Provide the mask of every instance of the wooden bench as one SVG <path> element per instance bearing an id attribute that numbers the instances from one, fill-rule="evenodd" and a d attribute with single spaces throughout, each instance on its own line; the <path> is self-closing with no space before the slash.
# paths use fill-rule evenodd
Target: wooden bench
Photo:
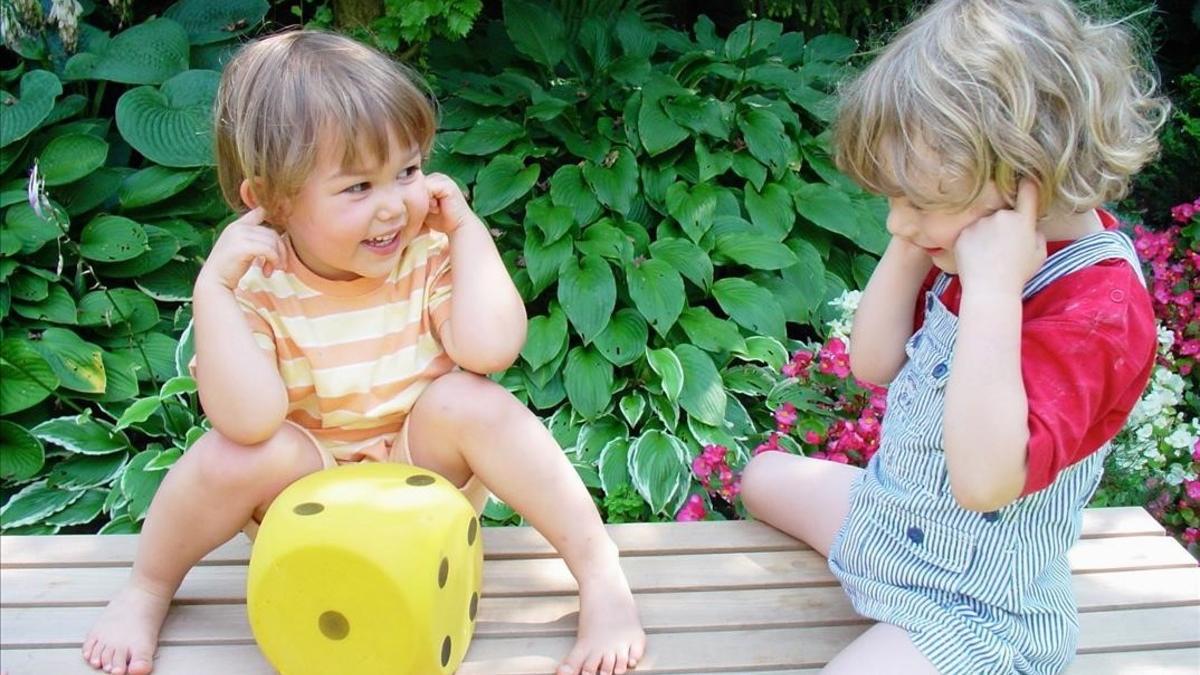
<path id="1" fill-rule="evenodd" d="M 765 525 L 749 522 L 613 525 L 609 530 L 623 552 L 623 565 L 637 594 L 650 645 L 638 673 L 763 672 L 781 674 L 813 673 L 869 625 L 852 611 L 821 556 Z M 1071 675 L 1197 673 L 1200 668 L 1200 567 L 1143 509 L 1119 508 L 1086 511 L 1083 538 L 1070 554 L 1083 631 Z M 0 667 L 11 675 L 90 673 L 79 656 L 81 636 L 127 576 L 135 546 L 134 536 L 0 537 Z M 564 564 L 537 533 L 527 528 L 486 529 L 484 591 L 476 634 L 461 675 L 546 674 L 569 648 L 576 623 L 576 588 Z M 248 675 L 272 673 L 252 640 L 243 602 L 249 543 L 239 536 L 213 553 L 187 576 L 164 628 L 156 672 L 166 675 L 212 672 Z"/>

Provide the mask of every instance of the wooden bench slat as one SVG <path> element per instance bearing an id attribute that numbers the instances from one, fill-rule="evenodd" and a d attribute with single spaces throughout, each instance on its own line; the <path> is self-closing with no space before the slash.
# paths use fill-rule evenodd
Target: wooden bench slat
<path id="1" fill-rule="evenodd" d="M 823 557 L 810 550 L 696 555 L 623 557 L 622 562 L 634 591 L 659 592 L 731 588 L 761 588 L 836 584 Z M 43 568 L 0 568 L 0 606 L 103 604 L 122 586 L 129 573 L 122 567 L 85 567 Z M 1070 554 L 1071 567 L 1076 574 L 1139 569 L 1195 568 L 1195 560 L 1171 538 L 1161 537 L 1125 537 L 1080 541 Z M 576 585 L 563 561 L 554 557 L 493 561 L 484 566 L 484 588 L 487 595 L 494 597 L 576 593 Z M 242 566 L 198 566 L 191 571 L 176 596 L 183 602 L 236 602 L 245 600 L 245 572 Z"/>
<path id="2" fill-rule="evenodd" d="M 798 550 L 808 548 L 769 526 L 756 522 L 728 521 L 696 523 L 651 523 L 611 525 L 607 528 L 625 557 L 651 555 L 737 551 L 744 552 Z M 136 548 L 136 535 L 55 535 L 26 537 L 14 536 L 0 537 L 0 567 L 51 566 L 118 566 L 131 564 Z M 1086 539 L 1125 536 L 1163 536 L 1165 531 L 1144 509 L 1133 507 L 1116 507 L 1084 511 L 1082 538 Z M 557 556 L 543 537 L 531 528 L 484 528 L 485 554 L 489 560 Z M 251 546 L 247 539 L 239 535 L 204 558 L 206 564 L 246 564 Z"/>
<path id="3" fill-rule="evenodd" d="M 774 669 L 819 668 L 867 628 L 863 625 L 824 627 L 761 629 L 656 635 L 636 673 L 645 674 L 684 671 L 691 674 L 746 669 Z M 1200 608 L 1172 608 L 1164 610 L 1135 610 L 1081 615 L 1081 654 L 1093 653 L 1094 657 L 1081 656 L 1071 672 L 1090 675 L 1102 671 L 1125 674 L 1144 668 L 1147 673 L 1163 673 L 1155 667 L 1176 668 L 1188 663 L 1194 669 L 1195 661 L 1182 661 L 1200 650 L 1200 638 L 1195 632 L 1196 621 L 1200 620 Z M 549 673 L 571 644 L 571 637 L 476 639 L 459 675 L 524 675 Z M 203 647 L 162 646 L 155 673 L 187 675 L 204 671 L 246 674 L 271 673 L 253 645 L 219 645 Z M 13 675 L 41 673 L 81 674 L 92 673 L 83 663 L 76 646 L 71 649 L 0 650 L 0 665 Z M 1097 647 L 1097 639 L 1110 640 Z M 1108 653 L 1117 649 L 1132 653 Z"/>
<path id="4" fill-rule="evenodd" d="M 851 607 L 839 586 L 802 588 L 734 590 L 684 593 L 650 593 L 637 595 L 642 620 L 649 633 L 717 630 L 726 627 L 790 627 L 863 622 Z M 1075 575 L 1073 582 L 1081 613 L 1192 605 L 1200 607 L 1200 569 L 1175 569 Z M 493 637 L 574 635 L 579 605 L 575 596 L 543 596 L 523 598 L 488 598 L 482 598 L 476 635 Z M 0 609 L 0 648 L 76 647 L 103 608 L 95 607 L 16 607 Z M 164 645 L 252 643 L 244 604 L 175 605 L 160 636 Z"/>
<path id="5" fill-rule="evenodd" d="M 1065 675 L 1196 675 L 1200 661 L 1200 648 L 1193 647 L 1184 649 L 1168 649 L 1149 651 L 1136 651 L 1079 655 L 1067 670 Z"/>

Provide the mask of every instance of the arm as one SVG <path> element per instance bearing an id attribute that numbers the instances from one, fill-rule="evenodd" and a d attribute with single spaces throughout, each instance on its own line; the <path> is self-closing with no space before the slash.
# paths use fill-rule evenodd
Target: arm
<path id="1" fill-rule="evenodd" d="M 453 292 L 449 318 L 438 329 L 443 346 L 453 361 L 466 370 L 483 374 L 502 371 L 515 362 L 525 341 L 527 322 L 525 307 L 485 225 L 470 209 L 461 191 L 451 178 L 433 173 L 428 178 L 431 195 L 431 209 L 427 221 L 432 228 L 448 233 L 450 239 L 451 273 Z"/>
<path id="2" fill-rule="evenodd" d="M 1027 447 L 1029 440 L 1029 409 L 1021 368 L 1022 287 L 1046 258 L 1045 242 L 1036 229 L 1037 187 L 1032 181 L 1022 181 L 1014 210 L 1002 209 L 974 223 L 959 236 L 955 249 L 963 290 L 957 338 L 945 397 L 943 440 L 952 493 L 962 508 L 984 512 L 999 509 L 1019 497 L 1025 484 Z"/>
<path id="3" fill-rule="evenodd" d="M 279 265 L 285 254 L 282 243 L 274 232 L 260 225 L 262 214 L 261 209 L 255 209 L 228 226 L 218 240 L 198 276 L 193 295 L 194 333 L 196 356 L 196 378 L 202 407 L 215 428 L 230 440 L 243 445 L 253 445 L 269 439 L 282 425 L 288 406 L 286 389 L 273 360 L 257 343 L 233 291 L 238 281 L 255 259 L 261 257 L 269 264 Z"/>
<path id="4" fill-rule="evenodd" d="M 904 348 L 905 343 L 913 331 L 913 311 L 921 285 L 933 264 L 925 252 L 897 237 L 893 237 L 879 264 L 869 280 L 853 319 L 850 343 L 850 362 L 853 373 L 858 379 L 883 386 L 893 379 L 907 360 Z"/>

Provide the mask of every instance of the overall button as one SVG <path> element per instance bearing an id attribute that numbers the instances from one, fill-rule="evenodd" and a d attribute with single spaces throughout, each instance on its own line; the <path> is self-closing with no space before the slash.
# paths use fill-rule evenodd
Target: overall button
<path id="1" fill-rule="evenodd" d="M 988 523 L 995 522 L 999 520 L 999 515 L 998 511 L 990 511 L 982 514 L 982 519 Z"/>
<path id="2" fill-rule="evenodd" d="M 907 538 L 914 544 L 921 544 L 924 539 L 924 532 L 918 527 L 909 527 L 906 533 Z"/>
<path id="3" fill-rule="evenodd" d="M 939 378 L 945 375 L 948 371 L 948 367 L 946 363 L 938 363 L 932 370 L 932 376 Z"/>

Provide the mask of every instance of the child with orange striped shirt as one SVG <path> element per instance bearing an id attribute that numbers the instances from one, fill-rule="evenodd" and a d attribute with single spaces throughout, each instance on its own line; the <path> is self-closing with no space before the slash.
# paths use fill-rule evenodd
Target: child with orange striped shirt
<path id="1" fill-rule="evenodd" d="M 306 474 L 340 463 L 366 461 L 404 462 L 436 471 L 457 485 L 479 510 L 490 489 L 515 509 L 559 550 L 579 584 L 581 606 L 577 641 L 557 673 L 624 673 L 642 657 L 645 639 L 628 584 L 590 496 L 549 432 L 527 408 L 483 374 L 504 370 L 516 359 L 526 336 L 526 311 L 487 230 L 452 179 L 440 174 L 424 175 L 420 166 L 432 143 L 435 121 L 432 106 L 401 65 L 343 36 L 293 30 L 246 45 L 224 69 L 216 107 L 217 168 L 227 202 L 245 214 L 224 229 L 197 279 L 194 290 L 195 374 L 202 404 L 213 426 L 169 471 L 148 511 L 130 581 L 110 603 L 85 640 L 82 656 L 94 667 L 118 675 L 151 673 L 159 631 L 177 587 L 192 565 L 243 528 L 250 536 L 276 494 Z"/>

